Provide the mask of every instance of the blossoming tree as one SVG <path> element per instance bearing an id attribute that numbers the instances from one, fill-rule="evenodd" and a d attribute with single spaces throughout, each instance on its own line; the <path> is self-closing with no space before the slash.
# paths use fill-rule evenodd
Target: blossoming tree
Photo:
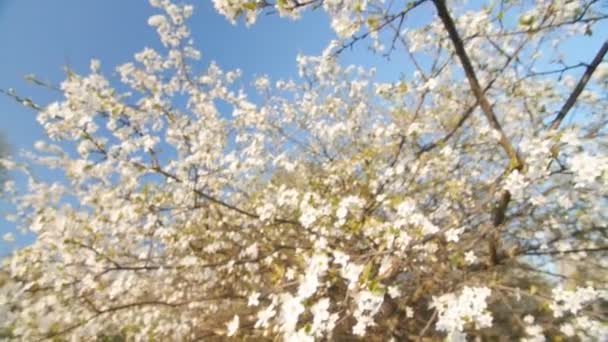
<path id="1" fill-rule="evenodd" d="M 4 259 L 0 299 L 4 335 L 21 340 L 289 340 L 463 340 L 467 338 L 543 340 L 604 340 L 608 338 L 606 299 L 608 180 L 608 95 L 607 40 L 584 52 L 588 59 L 574 64 L 565 59 L 567 42 L 584 40 L 608 19 L 598 0 L 493 1 L 483 4 L 438 0 L 394 1 L 372 0 L 213 0 L 216 10 L 236 24 L 242 16 L 249 25 L 263 12 L 296 19 L 312 8 L 325 10 L 337 35 L 321 56 L 298 57 L 299 79 L 272 81 L 263 76 L 255 81 L 259 102 L 234 85 L 240 71 L 223 71 L 213 62 L 199 75 L 191 67 L 201 57 L 192 42 L 186 22 L 194 7 L 163 0 L 149 1 L 160 12 L 147 22 L 157 30 L 165 50 L 143 49 L 132 62 L 117 67 L 118 80 L 106 79 L 95 59 L 87 75 L 70 71 L 59 87 L 63 98 L 44 106 L 13 92 L 8 94 L 34 110 L 49 139 L 37 143 L 26 164 L 4 159 L 3 166 L 28 176 L 25 190 L 8 183 L 18 211 L 11 219 L 37 236 L 35 242 Z M 378 83 L 372 70 L 339 64 L 339 56 L 355 44 L 369 44 L 376 54 L 391 55 L 403 50 L 412 70 L 395 83 Z M 61 171 L 66 181 L 40 181 L 31 170 L 32 163 Z M 411 17 L 427 15 L 428 22 L 410 26 Z M 218 101 L 231 105 L 231 113 L 219 111 Z"/>

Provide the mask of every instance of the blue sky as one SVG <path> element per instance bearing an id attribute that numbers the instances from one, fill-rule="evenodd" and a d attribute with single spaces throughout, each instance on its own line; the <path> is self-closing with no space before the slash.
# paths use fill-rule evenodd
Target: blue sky
<path id="1" fill-rule="evenodd" d="M 161 48 L 153 28 L 147 26 L 147 18 L 157 12 L 144 1 L 106 0 L 0 0 L 0 89 L 14 88 L 19 94 L 27 95 L 43 105 L 58 98 L 58 94 L 26 82 L 24 76 L 33 73 L 40 79 L 58 83 L 64 78 L 63 66 L 68 65 L 78 72 L 87 72 L 90 60 L 96 58 L 102 60 L 102 69 L 106 75 L 112 75 L 115 66 L 130 61 L 134 53 L 145 47 Z M 320 11 L 306 13 L 301 20 L 295 21 L 272 15 L 259 17 L 257 23 L 248 29 L 243 23 L 235 26 L 215 12 L 209 0 L 192 0 L 196 7 L 195 15 L 190 20 L 192 32 L 197 46 L 203 53 L 202 66 L 215 59 L 224 70 L 239 68 L 243 71 L 245 83 L 256 75 L 268 74 L 273 79 L 295 76 L 297 72 L 295 59 L 298 53 L 315 55 L 320 53 L 334 34 L 325 15 Z M 35 119 L 35 113 L 4 96 L 0 96 L 0 130 L 5 136 L 15 154 L 24 149 L 31 149 L 34 142 L 44 137 Z M 407 66 L 402 55 L 394 56 L 390 62 L 366 52 L 368 42 L 357 44 L 354 51 L 346 51 L 342 58 L 345 62 L 379 66 L 379 79 L 396 80 Z M 589 60 L 602 38 L 597 34 L 582 45 L 574 45 L 570 57 L 576 60 Z M 8 245 L 0 241 L 0 257 L 17 246 L 25 244 L 30 238 L 18 236 L 17 244 Z M 0 236 L 15 227 L 0 217 Z M 431 11 L 423 10 L 423 16 L 418 15 L 409 20 L 420 21 Z M 8 210 L 7 206 L 0 203 L 0 210 Z"/>

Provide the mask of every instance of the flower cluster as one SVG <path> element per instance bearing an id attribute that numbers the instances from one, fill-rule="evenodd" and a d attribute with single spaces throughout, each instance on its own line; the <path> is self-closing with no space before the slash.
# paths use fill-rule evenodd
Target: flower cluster
<path id="1" fill-rule="evenodd" d="M 456 332 L 462 332 L 467 324 L 471 324 L 478 328 L 488 327 L 492 325 L 492 316 L 488 310 L 487 300 L 491 293 L 490 289 L 486 287 L 465 287 L 459 295 L 452 293 L 445 294 L 439 297 L 434 297 L 431 305 L 438 313 L 438 319 L 436 325 L 437 330 L 443 331 L 449 334 Z"/>

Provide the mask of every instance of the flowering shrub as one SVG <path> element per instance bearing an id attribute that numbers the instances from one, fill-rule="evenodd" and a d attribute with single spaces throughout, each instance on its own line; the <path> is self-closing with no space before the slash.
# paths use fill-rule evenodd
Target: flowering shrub
<path id="1" fill-rule="evenodd" d="M 608 338 L 606 303 L 608 159 L 606 138 L 608 65 L 602 62 L 608 48 L 607 41 L 583 63 L 571 64 L 562 57 L 565 43 L 589 35 L 608 18 L 596 0 L 509 1 L 488 3 L 481 7 L 459 1 L 303 0 L 254 1 L 244 0 L 213 0 L 216 10 L 236 24 L 242 16 L 251 25 L 260 13 L 272 11 L 295 20 L 313 7 L 325 10 L 337 35 L 321 56 L 298 57 L 299 79 L 273 81 L 262 76 L 253 83 L 265 100 L 255 101 L 236 85 L 240 70 L 224 71 L 213 62 L 199 75 L 191 67 L 200 57 L 186 23 L 194 7 L 163 0 L 149 1 L 159 12 L 147 21 L 157 31 L 165 50 L 143 49 L 132 61 L 117 67 L 117 80 L 102 75 L 99 61 L 92 60 L 89 74 L 70 72 L 59 87 L 64 97 L 44 106 L 13 93 L 8 94 L 36 111 L 49 139 L 35 144 L 36 152 L 25 153 L 27 164 L 3 158 L 1 165 L 28 178 L 24 189 L 11 182 L 6 187 L 18 210 L 11 218 L 38 239 L 4 260 L 0 294 L 3 335 L 20 340 L 205 340 L 209 339 L 310 341 L 319 340 L 390 340 L 494 338 L 604 340 Z M 340 64 L 339 57 L 347 47 L 370 42 L 375 53 L 395 54 L 403 48 L 411 68 L 398 83 L 378 83 L 373 70 Z M 60 171 L 67 180 L 48 182 L 37 179 L 29 166 L 39 165 Z M 423 25 L 407 26 L 412 16 L 432 13 Z M 230 114 L 217 109 L 219 101 L 232 107 Z"/>

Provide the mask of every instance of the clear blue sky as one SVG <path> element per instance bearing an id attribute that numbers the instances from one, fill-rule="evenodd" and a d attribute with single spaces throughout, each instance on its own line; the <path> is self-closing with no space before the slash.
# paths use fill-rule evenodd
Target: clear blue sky
<path id="1" fill-rule="evenodd" d="M 131 60 L 133 54 L 145 47 L 161 48 L 153 28 L 147 26 L 147 18 L 156 11 L 143 0 L 0 0 L 0 89 L 14 88 L 19 93 L 35 99 L 37 103 L 44 104 L 57 99 L 57 94 L 27 83 L 23 76 L 34 73 L 40 79 L 58 83 L 64 78 L 63 66 L 67 65 L 79 72 L 87 72 L 90 58 L 101 59 L 103 72 L 110 76 L 116 66 Z M 305 14 L 302 20 L 294 21 L 276 16 L 260 16 L 257 23 L 249 28 L 242 24 L 234 26 L 215 12 L 209 0 L 188 0 L 196 6 L 196 13 L 190 21 L 195 43 L 203 53 L 202 66 L 215 59 L 224 70 L 241 68 L 246 83 L 256 75 L 267 74 L 273 78 L 295 76 L 297 72 L 295 58 L 298 53 L 318 55 L 334 36 L 327 19 L 321 11 Z M 15 154 L 24 149 L 31 149 L 35 141 L 43 138 L 42 131 L 35 120 L 35 114 L 5 96 L 0 96 L 0 130 L 5 136 Z M 379 66 L 379 79 L 396 80 L 407 66 L 403 57 L 393 58 L 390 62 L 366 52 L 368 41 L 355 46 L 355 52 L 347 51 L 342 57 L 345 62 Z M 578 60 L 588 60 L 594 53 L 602 34 L 597 34 L 586 42 L 586 47 L 574 46 L 571 58 Z M 17 244 L 7 245 L 0 240 L 0 256 L 32 239 L 18 236 Z M 14 226 L 0 217 L 0 236 L 9 231 L 14 231 Z M 423 16 L 418 15 L 409 20 L 419 21 L 432 12 L 423 9 Z M 0 210 L 8 209 L 5 204 L 0 203 Z"/>

